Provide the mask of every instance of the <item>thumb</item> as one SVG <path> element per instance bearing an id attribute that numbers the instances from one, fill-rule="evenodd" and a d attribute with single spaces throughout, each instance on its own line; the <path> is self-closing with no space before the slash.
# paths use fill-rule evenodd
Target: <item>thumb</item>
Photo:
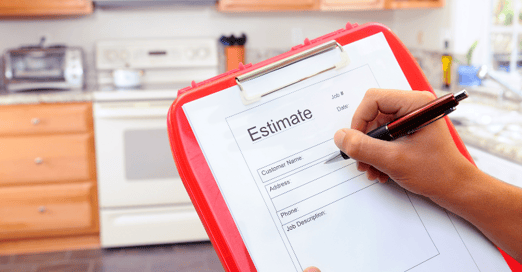
<path id="1" fill-rule="evenodd" d="M 344 128 L 336 132 L 334 136 L 334 141 L 338 148 L 341 150 L 351 158 L 373 166 L 383 172 L 387 172 L 388 165 L 392 162 L 396 152 L 396 143 L 386 141 L 373 138 L 357 130 Z"/>
<path id="2" fill-rule="evenodd" d="M 321 272 L 318 268 L 311 266 L 313 267 L 309 267 L 307 268 L 302 272 Z"/>

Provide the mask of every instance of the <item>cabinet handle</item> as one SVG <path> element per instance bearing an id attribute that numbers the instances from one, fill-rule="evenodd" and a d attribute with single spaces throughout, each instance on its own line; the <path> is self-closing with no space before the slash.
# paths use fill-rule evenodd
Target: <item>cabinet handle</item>
<path id="1" fill-rule="evenodd" d="M 38 157 L 34 159 L 35 164 L 42 164 L 43 163 L 43 159 L 40 157 Z"/>
<path id="2" fill-rule="evenodd" d="M 40 119 L 38 118 L 32 118 L 31 121 L 32 124 L 35 125 L 39 124 L 40 123 Z"/>
<path id="3" fill-rule="evenodd" d="M 38 209 L 39 212 L 41 213 L 45 213 L 47 210 L 45 206 L 40 206 Z"/>

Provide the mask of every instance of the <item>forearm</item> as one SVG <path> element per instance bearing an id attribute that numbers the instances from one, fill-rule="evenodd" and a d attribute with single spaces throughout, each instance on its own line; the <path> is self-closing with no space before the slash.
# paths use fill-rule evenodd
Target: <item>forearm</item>
<path id="1" fill-rule="evenodd" d="M 482 232 L 494 243 L 519 262 L 522 263 L 522 189 L 500 181 L 492 177 L 473 167 L 469 167 L 464 169 L 460 174 L 460 180 L 464 179 L 466 185 L 454 190 L 452 192 L 440 197 L 431 197 L 435 202 L 467 220 L 477 227 Z"/>

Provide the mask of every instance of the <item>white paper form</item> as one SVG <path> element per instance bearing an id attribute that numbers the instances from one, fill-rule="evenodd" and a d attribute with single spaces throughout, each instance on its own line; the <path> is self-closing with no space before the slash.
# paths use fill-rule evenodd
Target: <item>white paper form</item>
<path id="1" fill-rule="evenodd" d="M 186 104 L 183 108 L 248 250 L 258 271 L 301 271 L 312 264 L 325 271 L 509 271 L 499 252 L 473 227 L 423 198 L 409 193 L 393 183 L 381 184 L 370 181 L 357 171 L 353 160 L 324 165 L 326 158 L 338 151 L 332 138 L 337 129 L 350 126 L 351 118 L 367 89 L 375 87 L 399 89 L 411 89 L 382 34 L 377 34 L 345 46 L 351 61 L 350 65 L 338 71 L 330 71 L 269 95 L 257 103 L 245 107 L 241 102 L 237 86 Z M 338 61 L 338 51 L 330 51 L 245 83 L 244 87 L 248 92 L 265 91 L 318 71 Z"/>

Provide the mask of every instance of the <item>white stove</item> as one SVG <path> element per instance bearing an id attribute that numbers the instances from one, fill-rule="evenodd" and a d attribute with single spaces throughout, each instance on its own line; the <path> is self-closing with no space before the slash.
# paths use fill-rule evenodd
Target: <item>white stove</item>
<path id="1" fill-rule="evenodd" d="M 209 240 L 177 172 L 172 156 L 168 139 L 166 119 L 168 110 L 175 98 L 178 90 L 189 85 L 192 80 L 200 81 L 218 75 L 217 46 L 217 39 L 165 39 L 101 41 L 96 44 L 96 61 L 98 89 L 94 94 L 93 112 L 94 118 L 99 200 L 101 243 L 103 247 L 116 247 Z M 115 87 L 112 72 L 119 69 L 139 70 L 142 75 L 141 86 L 123 89 Z"/>

